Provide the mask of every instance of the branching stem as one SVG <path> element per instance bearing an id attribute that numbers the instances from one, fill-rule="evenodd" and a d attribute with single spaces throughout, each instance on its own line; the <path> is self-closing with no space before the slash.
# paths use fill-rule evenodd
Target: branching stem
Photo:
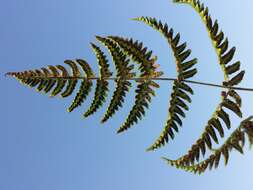
<path id="1" fill-rule="evenodd" d="M 252 91 L 253 93 L 253 88 L 248 88 L 232 86 L 227 86 L 211 83 L 198 81 L 188 80 L 183 80 L 184 82 L 198 85 L 214 87 L 226 89 L 230 89 L 244 91 Z M 136 81 L 146 80 L 161 81 L 174 81 L 178 79 L 174 78 L 161 77 L 157 78 L 145 78 L 136 77 L 132 78 L 121 78 L 121 80 Z M 93 80 L 98 80 L 102 78 L 97 77 L 90 77 L 88 78 L 80 76 L 80 77 L 75 76 L 63 77 L 62 76 L 58 77 L 53 77 L 49 76 L 48 78 L 47 76 L 46 78 L 54 79 L 67 79 L 65 80 L 71 79 L 75 79 L 80 80 L 84 79 Z M 116 80 L 120 78 L 115 77 L 109 77 L 107 78 L 103 78 L 103 80 Z M 29 76 L 29 78 L 45 78 L 45 77 L 42 77 Z"/>

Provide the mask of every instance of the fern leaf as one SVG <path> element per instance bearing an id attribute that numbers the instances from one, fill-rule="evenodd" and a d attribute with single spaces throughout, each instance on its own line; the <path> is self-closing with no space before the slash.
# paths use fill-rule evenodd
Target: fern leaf
<path id="1" fill-rule="evenodd" d="M 100 71 L 100 79 L 97 80 L 97 81 L 94 98 L 90 106 L 86 112 L 84 113 L 84 117 L 87 117 L 93 114 L 94 113 L 102 106 L 106 99 L 108 91 L 109 91 L 108 87 L 109 83 L 105 80 L 102 78 L 106 78 L 111 76 L 112 74 L 109 70 L 109 66 L 108 61 L 106 58 L 106 57 L 99 47 L 94 44 L 91 43 L 91 46 L 96 55 L 100 68 L 99 73 Z"/>
<path id="2" fill-rule="evenodd" d="M 234 109 L 235 103 L 230 100 L 226 97 L 225 98 L 224 96 L 222 101 L 218 106 L 212 117 L 208 120 L 207 124 L 204 131 L 201 136 L 191 147 L 187 154 L 181 157 L 176 160 L 177 163 L 183 165 L 190 165 L 195 163 L 195 161 L 198 161 L 199 157 L 199 152 L 201 151 L 204 158 L 206 150 L 207 148 L 212 150 L 212 141 L 213 141 L 217 144 L 219 143 L 217 135 L 217 132 L 222 139 L 224 136 L 224 130 L 220 120 L 218 119 L 222 119 L 226 125 L 229 130 L 230 126 L 230 121 L 229 116 L 224 110 L 224 108 L 228 108 L 224 105 L 229 104 L 230 106 L 228 107 L 233 107 L 233 111 L 235 108 L 236 112 L 236 113 L 240 113 L 240 106 L 236 106 Z M 227 96 L 229 96 L 229 94 L 233 94 L 234 96 L 234 94 L 233 90 L 232 92 L 229 91 Z M 239 96 L 238 94 L 235 95 Z"/>
<path id="3" fill-rule="evenodd" d="M 228 109 L 235 113 L 237 116 L 241 118 L 242 117 L 242 113 L 239 106 L 234 102 L 228 99 L 225 99 L 222 103 L 222 105 L 223 107 Z"/>
<path id="4" fill-rule="evenodd" d="M 217 109 L 217 113 L 216 111 L 218 117 L 225 123 L 228 129 L 232 128 L 231 127 L 231 123 L 229 118 L 229 114 L 227 114 L 221 107 L 218 111 Z"/>
<path id="5" fill-rule="evenodd" d="M 102 51 L 99 47 L 92 43 L 91 42 L 91 46 L 93 50 L 96 55 L 98 63 L 100 68 L 99 67 L 100 77 L 101 79 L 112 76 L 112 74 L 109 69 L 108 59 L 107 61 L 106 57 Z"/>
<path id="6" fill-rule="evenodd" d="M 221 157 L 222 155 L 224 158 L 225 165 L 227 165 L 229 159 L 229 155 L 232 150 L 236 150 L 242 154 L 243 154 L 243 149 L 245 142 L 244 143 L 245 135 L 249 136 L 248 137 L 248 139 L 252 139 L 253 135 L 253 120 L 252 122 L 253 116 L 250 117 L 242 121 L 240 125 L 231 135 L 220 148 L 215 150 L 214 153 L 209 156 L 209 158 L 197 164 L 189 165 L 189 163 L 183 163 L 178 160 L 171 160 L 167 158 L 162 158 L 169 164 L 176 167 L 187 171 L 201 174 L 201 173 L 205 172 L 208 166 L 210 170 L 219 166 Z M 252 144 L 253 143 L 249 140 L 250 144 Z"/>
<path id="7" fill-rule="evenodd" d="M 180 39 L 180 35 L 178 32 L 173 38 L 173 28 L 169 29 L 167 24 L 163 24 L 161 21 L 157 21 L 155 18 L 145 17 L 140 17 L 134 19 L 134 20 L 143 22 L 161 33 L 165 38 L 172 49 L 174 56 L 176 60 L 178 74 L 177 79 L 174 83 L 173 87 L 173 91 L 171 95 L 169 110 L 169 117 L 167 121 L 166 125 L 163 131 L 160 136 L 151 147 L 146 150 L 155 150 L 163 145 L 168 142 L 169 136 L 173 139 L 175 135 L 172 129 L 178 131 L 178 125 L 182 126 L 182 121 L 178 116 L 185 117 L 185 113 L 180 109 L 178 109 L 179 105 L 177 105 L 177 100 L 179 97 L 183 101 L 191 102 L 191 98 L 187 93 L 193 94 L 193 90 L 186 84 L 182 81 L 192 77 L 198 72 L 193 66 L 197 63 L 197 59 L 193 59 L 189 61 L 185 62 L 190 55 L 192 50 L 185 48 L 187 47 L 186 43 L 179 44 Z"/>
<path id="8" fill-rule="evenodd" d="M 50 74 L 50 72 L 45 68 L 41 68 L 42 71 L 41 76 L 42 77 L 44 78 L 40 81 L 38 88 L 37 86 L 37 91 L 41 92 L 47 85 L 49 83 L 49 79 L 48 78 Z"/>
<path id="9" fill-rule="evenodd" d="M 83 79 L 79 90 L 76 95 L 71 105 L 69 106 L 68 111 L 69 112 L 71 112 L 76 108 L 82 104 L 89 94 L 91 90 L 93 83 L 88 79 L 87 78 L 94 76 L 93 72 L 89 65 L 88 64 L 85 60 L 78 59 L 76 62 L 80 65 L 84 73 L 86 78 Z"/>
<path id="10" fill-rule="evenodd" d="M 231 86 L 238 85 L 242 80 L 244 76 L 245 72 L 246 71 L 242 71 L 236 75 L 230 80 L 228 82 L 224 82 L 222 83 L 226 86 Z"/>
<path id="11" fill-rule="evenodd" d="M 140 65 L 139 67 L 140 73 L 141 71 L 140 77 L 145 79 L 140 80 L 136 90 L 135 103 L 125 121 L 123 125 L 119 129 L 116 133 L 120 133 L 130 128 L 133 124 L 138 122 L 144 116 L 145 112 L 145 107 L 148 108 L 148 104 L 151 100 L 151 95 L 155 96 L 154 89 L 153 91 L 152 87 L 158 87 L 160 86 L 153 81 L 149 80 L 149 78 L 155 78 L 160 76 L 164 73 L 156 71 L 157 68 L 155 62 L 157 57 L 152 57 L 152 51 L 147 52 L 147 48 L 143 47 L 143 43 L 136 41 L 132 39 L 125 39 L 121 37 L 114 36 L 110 36 L 107 38 L 118 44 L 126 54 L 133 59 L 132 60 Z"/>
<path id="12" fill-rule="evenodd" d="M 69 76 L 68 71 L 65 69 L 66 68 L 60 65 L 58 65 L 55 67 L 61 71 L 60 77 L 61 77 L 63 78 L 58 78 L 57 80 L 57 84 L 53 91 L 51 92 L 51 96 L 55 96 L 59 94 L 62 91 L 66 84 L 67 80 L 64 79 L 64 77 L 68 77 Z"/>
<path id="13" fill-rule="evenodd" d="M 89 94 L 91 90 L 92 86 L 92 82 L 88 80 L 84 79 L 83 78 L 82 84 L 81 82 L 80 88 L 77 94 L 76 95 L 76 96 L 71 105 L 69 106 L 68 111 L 69 112 L 71 112 L 76 108 L 82 104 Z"/>
<path id="14" fill-rule="evenodd" d="M 122 103 L 124 102 L 124 98 L 129 90 L 130 86 L 131 88 L 131 83 L 128 81 L 124 80 L 124 78 L 128 78 L 130 76 L 134 76 L 134 73 L 131 73 L 132 69 L 133 69 L 133 65 L 129 65 L 130 60 L 126 58 L 128 57 L 123 53 L 115 42 L 109 39 L 96 36 L 97 40 L 107 47 L 111 55 L 116 67 L 117 75 L 116 85 L 116 89 L 113 94 L 112 98 L 106 112 L 101 121 L 101 122 L 105 122 L 111 117 L 112 117 L 119 108 L 120 107 L 122 107 Z"/>
<path id="15" fill-rule="evenodd" d="M 242 106 L 242 100 L 239 94 L 234 90 L 229 90 L 228 95 L 229 97 L 233 98 L 237 105 L 240 107 Z"/>
<path id="16" fill-rule="evenodd" d="M 151 102 L 151 96 L 155 96 L 155 92 L 154 91 L 150 86 L 151 81 L 145 81 L 147 82 L 142 82 L 139 84 L 137 86 L 135 99 L 135 103 L 130 112 L 126 120 L 122 126 L 121 126 L 117 132 L 118 133 L 120 133 L 130 128 L 133 124 L 138 122 L 139 119 L 143 119 L 142 118 L 145 114 L 145 108 L 149 108 L 148 103 Z"/>
<path id="17" fill-rule="evenodd" d="M 77 85 L 78 81 L 77 79 L 70 79 L 72 80 L 68 80 L 68 83 L 64 92 L 61 93 L 61 95 L 64 99 L 65 98 L 71 95 L 75 89 L 76 85 Z M 75 62 L 74 62 L 70 60 L 65 60 L 64 63 L 70 66 L 72 70 L 72 76 L 75 77 L 80 77 L 80 72 Z"/>
<path id="18" fill-rule="evenodd" d="M 95 92 L 94 98 L 88 110 L 84 113 L 84 117 L 87 117 L 93 114 L 94 113 L 102 106 L 106 99 L 108 88 L 108 82 L 104 80 L 98 79 L 97 82 Z"/>
<path id="19" fill-rule="evenodd" d="M 32 88 L 36 86 L 40 83 L 40 79 L 36 78 L 37 74 L 36 72 L 30 70 L 29 72 L 28 70 L 28 75 L 32 78 L 21 79 L 22 83 Z"/>
<path id="20" fill-rule="evenodd" d="M 95 75 L 92 69 L 86 61 L 82 59 L 76 59 L 76 61 L 81 67 L 83 71 L 87 77 L 88 78 L 95 77 Z"/>
<path id="21" fill-rule="evenodd" d="M 48 83 L 44 90 L 45 93 L 47 93 L 54 87 L 56 83 L 56 79 L 52 78 L 51 78 Z M 49 74 L 53 77 L 58 77 L 59 75 L 58 71 L 55 67 L 50 65 L 49 67 L 48 65 L 48 68 L 51 72 L 53 74 Z"/>
<path id="22" fill-rule="evenodd" d="M 140 64 L 139 70 L 140 68 L 141 73 L 140 77 L 152 77 L 155 73 L 156 72 L 155 69 L 156 69 L 154 65 L 154 58 L 151 57 L 152 53 L 152 51 L 147 52 L 147 48 L 143 47 L 143 43 L 141 43 L 132 39 L 125 39 L 121 37 L 113 36 L 109 36 L 108 38 L 112 40 L 118 44 L 124 51 L 125 53 L 133 59 L 133 61 L 139 64 Z"/>
<path id="23" fill-rule="evenodd" d="M 226 73 L 229 74 L 227 75 L 232 74 L 240 70 L 240 65 L 241 65 L 240 61 L 235 62 L 234 64 L 230 65 L 227 67 L 226 68 Z"/>
<path id="24" fill-rule="evenodd" d="M 106 112 L 101 121 L 103 123 L 107 121 L 110 117 L 112 117 L 119 108 L 120 106 L 121 108 L 124 101 L 123 97 L 124 98 L 125 97 L 127 92 L 128 92 L 130 87 L 131 87 L 131 83 L 127 81 L 119 80 L 117 80 L 116 85 L 116 89 L 113 94 L 112 98 Z"/>
<path id="25" fill-rule="evenodd" d="M 225 78 L 225 82 L 223 83 L 228 86 L 232 86 L 236 85 L 240 83 L 244 75 L 244 70 L 235 76 L 237 77 L 230 80 L 229 79 L 229 75 L 239 72 L 240 64 L 240 62 L 236 62 L 233 64 L 228 65 L 232 60 L 234 56 L 236 49 L 237 48 L 233 47 L 229 50 L 229 43 L 228 39 L 224 37 L 224 33 L 220 29 L 220 33 L 219 30 L 219 25 L 217 20 L 213 21 L 209 13 L 208 7 L 205 7 L 203 3 L 201 4 L 199 0 L 174 0 L 175 3 L 179 3 L 188 4 L 194 8 L 195 10 L 200 16 L 206 27 L 211 40 L 212 40 L 213 44 L 218 56 L 220 65 L 224 73 Z"/>

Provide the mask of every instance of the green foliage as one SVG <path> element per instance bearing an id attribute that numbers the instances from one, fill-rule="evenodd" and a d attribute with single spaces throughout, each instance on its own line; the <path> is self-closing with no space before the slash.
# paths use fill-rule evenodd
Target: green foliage
<path id="1" fill-rule="evenodd" d="M 243 150 L 245 143 L 245 137 L 248 137 L 249 143 L 251 147 L 253 142 L 252 140 L 253 138 L 253 120 L 252 122 L 253 117 L 251 116 L 240 123 L 240 125 L 230 136 L 219 149 L 213 150 L 213 152 L 207 159 L 200 162 L 196 164 L 194 162 L 194 157 L 190 154 L 187 156 L 189 161 L 181 160 L 171 160 L 167 158 L 162 158 L 166 161 L 172 166 L 188 171 L 201 174 L 201 173 L 205 172 L 208 166 L 210 170 L 219 166 L 221 157 L 222 155 L 224 158 L 225 165 L 227 165 L 229 158 L 230 153 L 232 150 L 236 150 L 240 153 L 243 154 Z M 196 153 L 195 154 L 195 155 L 199 155 L 199 151 L 195 149 L 191 151 Z"/>
<path id="2" fill-rule="evenodd" d="M 179 128 L 183 124 L 180 117 L 185 117 L 184 109 L 185 107 L 180 105 L 186 105 L 186 102 L 191 103 L 191 99 L 188 94 L 193 95 L 193 91 L 190 86 L 189 86 L 183 81 L 193 77 L 197 73 L 197 69 L 192 67 L 197 63 L 197 59 L 193 59 L 186 61 L 188 57 L 192 54 L 190 49 L 186 49 L 186 43 L 180 44 L 180 35 L 178 32 L 175 36 L 172 28 L 169 29 L 167 24 L 163 24 L 161 21 L 157 21 L 155 18 L 143 17 L 132 19 L 134 20 L 143 22 L 158 31 L 164 36 L 171 48 L 173 52 L 176 62 L 176 66 L 178 75 L 177 76 L 177 80 L 174 81 L 172 94 L 171 95 L 171 99 L 169 103 L 168 118 L 166 125 L 160 136 L 151 147 L 146 150 L 153 150 L 158 148 L 168 142 L 169 138 L 174 139 L 175 133 L 174 131 L 178 132 Z M 188 107 L 185 108 L 188 110 Z"/>
<path id="3" fill-rule="evenodd" d="M 116 89 L 113 94 L 110 104 L 104 116 L 101 121 L 102 122 L 106 122 L 119 108 L 120 106 L 121 108 L 124 101 L 124 98 L 129 90 L 130 86 L 131 88 L 131 84 L 130 82 L 126 80 L 121 80 L 125 77 L 130 78 L 136 75 L 135 74 L 130 72 L 134 69 L 133 65 L 129 65 L 130 61 L 117 44 L 113 41 L 109 39 L 96 36 L 97 40 L 101 42 L 103 45 L 107 47 L 113 59 L 114 64 L 115 63 L 117 75 L 115 76 L 119 79 L 115 80 L 116 84 Z"/>
<path id="4" fill-rule="evenodd" d="M 73 94 L 81 79 L 81 83 L 71 104 L 67 110 L 71 112 L 82 104 L 89 95 L 93 86 L 93 82 L 96 81 L 95 93 L 91 104 L 87 110 L 83 115 L 86 117 L 91 116 L 101 108 L 105 102 L 109 91 L 109 81 L 113 81 L 116 86 L 108 107 L 101 120 L 102 124 L 109 119 L 122 107 L 128 92 L 133 82 L 137 83 L 135 94 L 135 101 L 126 119 L 117 132 L 120 133 L 127 130 L 144 117 L 147 109 L 151 103 L 152 97 L 156 95 L 155 89 L 159 88 L 158 80 L 174 80 L 168 108 L 168 118 L 164 128 L 160 135 L 155 141 L 147 150 L 151 151 L 159 148 L 175 138 L 175 134 L 183 124 L 183 120 L 186 116 L 186 111 L 188 111 L 192 95 L 195 93 L 188 83 L 198 83 L 194 81 L 188 81 L 198 72 L 194 65 L 198 62 L 196 58 L 190 59 L 191 50 L 187 48 L 187 42 L 180 43 L 180 33 L 175 33 L 173 29 L 169 28 L 167 24 L 150 17 L 139 17 L 132 20 L 142 22 L 160 32 L 167 42 L 173 53 L 175 59 L 177 75 L 176 79 L 160 78 L 164 73 L 158 70 L 157 58 L 142 42 L 128 38 L 113 36 L 104 37 L 96 36 L 97 41 L 107 48 L 111 56 L 116 69 L 115 75 L 110 71 L 107 57 L 100 47 L 91 42 L 91 47 L 96 56 L 99 68 L 99 76 L 96 76 L 88 63 L 84 59 L 68 60 L 65 61 L 65 66 L 60 65 L 21 72 L 9 72 L 7 75 L 14 77 L 23 84 L 54 97 L 58 95 L 64 98 L 68 97 Z M 234 86 L 239 84 L 243 79 L 245 72 L 240 70 L 240 61 L 232 61 L 235 53 L 236 47 L 229 48 L 229 42 L 220 28 L 217 20 L 213 21 L 209 13 L 208 8 L 201 4 L 199 0 L 174 0 L 175 3 L 189 4 L 199 14 L 205 25 L 210 38 L 217 53 L 219 64 L 224 75 L 223 87 L 227 90 L 222 91 L 221 96 L 221 100 L 206 125 L 201 135 L 191 147 L 186 154 L 174 160 L 166 158 L 167 163 L 180 169 L 196 173 L 203 173 L 209 167 L 210 169 L 219 167 L 222 154 L 227 165 L 230 152 L 234 149 L 242 153 L 245 142 L 245 138 L 247 135 L 250 145 L 253 145 L 253 116 L 242 121 L 240 125 L 223 144 L 217 149 L 213 149 L 213 144 L 219 145 L 219 140 L 225 136 L 225 128 L 231 129 L 230 113 L 233 113 L 241 119 L 243 115 L 241 109 L 242 101 Z M 134 72 L 134 65 L 130 64 L 130 60 L 138 65 L 139 75 Z M 211 155 L 205 159 L 210 151 Z M 71 73 L 66 67 L 70 67 Z"/>
<path id="5" fill-rule="evenodd" d="M 75 98 L 70 106 L 69 105 L 68 111 L 71 112 L 76 108 L 82 104 L 89 94 L 91 90 L 92 86 L 93 85 L 91 81 L 87 79 L 88 78 L 95 76 L 92 70 L 88 64 L 85 60 L 81 60 L 79 59 L 75 61 L 81 66 L 81 67 L 84 73 L 86 78 L 83 79 L 82 84 L 81 82 L 80 88 Z"/>

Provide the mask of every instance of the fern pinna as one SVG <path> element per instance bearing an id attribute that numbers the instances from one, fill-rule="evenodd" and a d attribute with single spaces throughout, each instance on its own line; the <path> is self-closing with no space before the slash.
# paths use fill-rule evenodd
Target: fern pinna
<path id="1" fill-rule="evenodd" d="M 202 85 L 219 87 L 225 89 L 221 93 L 221 100 L 210 118 L 207 122 L 203 132 L 186 154 L 176 159 L 163 158 L 167 163 L 180 169 L 196 173 L 203 173 L 209 166 L 209 169 L 218 167 L 222 155 L 224 159 L 227 165 L 230 152 L 234 149 L 242 153 L 245 142 L 245 137 L 248 137 L 249 145 L 253 145 L 253 116 L 249 117 L 241 122 L 239 126 L 224 142 L 219 148 L 213 149 L 213 143 L 219 144 L 219 139 L 225 136 L 224 128 L 230 129 L 232 126 L 230 119 L 230 111 L 240 118 L 242 118 L 241 106 L 242 102 L 238 90 L 253 90 L 244 88 L 236 87 L 243 79 L 245 72 L 240 70 L 240 61 L 233 61 L 236 47 L 229 48 L 229 42 L 224 33 L 219 27 L 218 21 L 211 18 L 208 8 L 198 0 L 174 0 L 175 3 L 188 4 L 199 14 L 206 27 L 207 31 L 218 57 L 220 67 L 224 75 L 224 80 L 222 85 L 199 82 L 189 80 L 197 74 L 196 64 L 199 61 L 195 58 L 190 58 L 191 50 L 187 48 L 186 42 L 180 42 L 180 34 L 169 28 L 168 24 L 151 17 L 139 17 L 132 20 L 141 22 L 151 27 L 162 34 L 172 51 L 175 59 L 177 75 L 177 78 L 170 78 L 162 77 L 163 72 L 159 70 L 159 66 L 156 62 L 157 58 L 142 42 L 133 39 L 116 36 L 110 36 L 104 37 L 96 36 L 97 41 L 108 49 L 116 69 L 115 75 L 109 70 L 109 63 L 105 54 L 98 45 L 91 43 L 91 47 L 97 59 L 99 67 L 99 76 L 95 76 L 94 72 L 88 63 L 84 59 L 68 60 L 64 61 L 65 66 L 59 65 L 33 70 L 29 70 L 22 72 L 10 72 L 5 75 L 14 77 L 23 84 L 54 97 L 58 95 L 65 98 L 73 94 L 79 81 L 82 81 L 74 99 L 68 109 L 71 112 L 82 104 L 90 94 L 95 80 L 96 84 L 92 102 L 88 109 L 83 113 L 83 117 L 88 117 L 98 111 L 103 105 L 107 97 L 109 90 L 109 80 L 114 81 L 116 86 L 108 107 L 101 119 L 101 123 L 108 121 L 122 106 L 128 92 L 131 87 L 133 82 L 137 83 L 135 94 L 135 101 L 125 121 L 119 128 L 117 132 L 120 133 L 127 130 L 144 117 L 146 110 L 151 102 L 153 96 L 155 96 L 155 90 L 160 87 L 157 82 L 162 80 L 173 81 L 173 86 L 169 102 L 168 117 L 163 130 L 160 135 L 155 141 L 147 150 L 150 151 L 156 150 L 175 138 L 181 126 L 191 103 L 191 97 L 194 93 L 190 85 L 192 83 Z M 132 62 L 138 65 L 139 74 L 134 73 L 134 65 L 130 63 Z M 65 67 L 70 66 L 71 72 Z M 211 152 L 208 158 L 207 152 Z"/>

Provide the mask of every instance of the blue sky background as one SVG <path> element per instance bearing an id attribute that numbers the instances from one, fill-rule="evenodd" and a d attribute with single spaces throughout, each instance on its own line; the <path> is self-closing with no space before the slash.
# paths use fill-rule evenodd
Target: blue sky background
<path id="1" fill-rule="evenodd" d="M 0 99 L 1 103 L 0 112 L 1 117 L 0 138 L 0 190 L 69 190 L 78 189 L 101 190 L 128 190 L 143 189 L 147 190 L 186 189 L 205 190 L 218 189 L 236 189 L 251 190 L 253 183 L 252 179 L 253 173 L 252 157 L 253 152 L 246 150 L 243 156 L 234 151 L 231 155 L 228 167 L 223 167 L 223 162 L 219 169 L 199 176 L 170 167 L 160 159 L 161 155 L 175 159 L 185 153 L 199 136 L 209 118 L 220 100 L 220 89 L 192 86 L 195 92 L 192 103 L 183 127 L 175 140 L 156 152 L 146 153 L 145 149 L 156 139 L 163 127 L 167 117 L 168 98 L 171 91 L 171 84 L 167 82 L 161 82 L 161 88 L 157 91 L 157 95 L 144 119 L 126 133 L 116 136 L 116 129 L 122 124 L 134 100 L 133 88 L 124 107 L 114 118 L 104 125 L 100 125 L 99 120 L 106 109 L 106 105 L 93 116 L 85 120 L 80 117 L 90 104 L 91 98 L 84 103 L 82 107 L 70 114 L 65 111 L 72 99 L 49 98 L 21 85 L 13 79 L 4 77 L 5 72 L 40 68 L 49 64 L 53 65 L 62 64 L 65 59 L 85 58 L 97 73 L 96 59 L 89 47 L 89 42 L 94 42 L 94 35 L 120 35 L 141 40 L 147 46 L 151 48 L 158 57 L 158 61 L 166 76 L 175 76 L 175 66 L 173 56 L 164 39 L 157 32 L 142 24 L 128 19 L 138 16 L 154 16 L 166 22 L 177 31 L 181 32 L 182 40 L 188 42 L 188 46 L 192 49 L 192 56 L 199 59 L 198 69 L 199 73 L 194 79 L 198 80 L 221 83 L 223 76 L 204 26 L 196 12 L 188 6 L 174 4 L 170 1 L 166 0 L 153 1 L 149 0 L 110 0 L 104 1 L 92 0 L 2 0 L 0 10 L 0 21 L 1 25 L 0 34 L 0 84 L 1 88 Z M 205 4 L 209 7 L 212 17 L 218 19 L 221 27 L 230 40 L 230 44 L 237 46 L 237 52 L 234 60 L 241 60 L 243 69 L 247 70 L 242 86 L 253 86 L 252 47 L 253 26 L 251 22 L 253 15 L 252 8 L 253 4 L 251 0 L 238 1 L 224 0 L 205 0 Z M 253 113 L 253 93 L 242 92 L 244 118 Z M 238 118 L 233 118 L 234 128 L 239 122 Z M 105 105 L 109 104 L 110 95 Z"/>

